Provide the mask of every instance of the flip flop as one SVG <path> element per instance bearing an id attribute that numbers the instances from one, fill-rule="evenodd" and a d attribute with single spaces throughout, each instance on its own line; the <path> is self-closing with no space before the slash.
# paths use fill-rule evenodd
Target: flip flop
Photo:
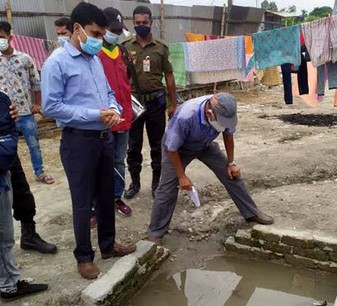
<path id="1" fill-rule="evenodd" d="M 52 178 L 53 177 L 43 174 L 41 175 L 37 177 L 36 176 L 36 181 L 39 182 L 46 184 L 52 184 L 56 181 Z"/>

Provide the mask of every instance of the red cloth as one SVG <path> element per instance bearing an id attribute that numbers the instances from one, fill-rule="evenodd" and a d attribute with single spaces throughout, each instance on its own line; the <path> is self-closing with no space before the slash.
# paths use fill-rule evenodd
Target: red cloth
<path id="1" fill-rule="evenodd" d="M 216 35 L 205 35 L 205 40 L 211 40 L 220 39 L 220 36 Z"/>
<path id="2" fill-rule="evenodd" d="M 115 92 L 115 96 L 117 101 L 123 108 L 123 113 L 122 117 L 126 120 L 123 122 L 116 126 L 112 127 L 111 131 L 118 131 L 129 130 L 131 126 L 133 115 L 131 100 L 131 88 L 127 72 L 127 67 L 124 61 L 121 50 L 119 50 L 119 56 L 114 60 L 102 51 L 99 52 L 98 57 L 100 58 L 103 65 L 104 71 L 107 78 L 110 86 Z"/>
<path id="3" fill-rule="evenodd" d="M 12 35 L 12 47 L 19 51 L 26 53 L 31 56 L 35 63 L 39 72 L 42 68 L 42 66 L 45 61 L 48 57 L 48 53 L 45 47 L 44 40 L 42 39 L 31 37 L 19 35 Z"/>

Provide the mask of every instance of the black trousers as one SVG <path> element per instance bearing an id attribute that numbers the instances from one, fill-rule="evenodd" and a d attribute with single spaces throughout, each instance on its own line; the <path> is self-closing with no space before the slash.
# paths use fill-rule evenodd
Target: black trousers
<path id="1" fill-rule="evenodd" d="M 97 221 L 98 242 L 101 252 L 107 252 L 112 250 L 115 240 L 115 223 L 114 200 L 114 141 L 111 133 L 105 138 L 94 137 L 78 134 L 63 130 L 60 150 L 62 163 L 64 167 L 67 177 L 71 195 L 73 215 L 73 224 L 76 243 L 76 247 L 74 251 L 74 256 L 78 262 L 92 262 L 94 258 L 94 252 L 92 248 L 90 236 L 90 225 L 91 209 L 93 201 L 97 204 L 95 205 Z"/>
<path id="2" fill-rule="evenodd" d="M 16 159 L 10 170 L 11 174 L 11 179 L 13 191 L 13 205 L 14 217 L 17 221 L 21 221 L 25 223 L 29 223 L 33 222 L 33 219 L 36 213 L 36 206 L 34 197 L 31 191 L 19 158 L 18 155 Z"/>
<path id="3" fill-rule="evenodd" d="M 153 171 L 160 174 L 161 168 L 161 140 L 165 131 L 166 119 L 165 115 L 166 105 L 166 96 L 164 92 L 153 100 L 146 103 L 146 112 L 133 123 L 129 132 L 129 145 L 127 155 L 127 159 L 128 169 L 131 175 L 138 174 L 141 172 L 143 159 L 142 152 L 143 140 L 144 126 L 145 124 L 151 152 L 150 151 L 151 159 L 151 167 Z"/>

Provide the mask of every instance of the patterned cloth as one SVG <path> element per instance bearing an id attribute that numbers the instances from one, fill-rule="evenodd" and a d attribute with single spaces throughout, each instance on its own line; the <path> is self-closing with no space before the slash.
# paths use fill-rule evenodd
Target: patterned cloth
<path id="1" fill-rule="evenodd" d="M 206 42 L 184 43 L 185 61 L 185 67 L 186 71 L 191 72 L 220 71 L 245 69 L 245 44 L 243 35 L 239 37 L 205 41 Z"/>
<path id="2" fill-rule="evenodd" d="M 245 78 L 245 70 L 241 69 L 243 70 L 236 70 L 218 71 L 198 72 L 188 73 L 188 80 L 190 84 L 207 84 L 211 83 L 227 81 L 232 80 L 239 80 Z"/>
<path id="3" fill-rule="evenodd" d="M 48 58 L 48 54 L 45 47 L 44 40 L 37 38 L 30 37 L 26 36 L 16 35 L 12 35 L 12 43 L 14 48 L 22 52 L 29 54 L 33 59 L 36 64 L 38 70 L 40 71 L 44 62 Z"/>
<path id="4" fill-rule="evenodd" d="M 253 40 L 255 56 L 254 55 L 255 61 L 256 69 L 260 70 L 275 66 L 278 66 L 287 63 L 291 63 L 298 67 L 301 63 L 300 44 L 300 26 L 299 25 L 268 31 L 253 34 Z"/>
<path id="5" fill-rule="evenodd" d="M 302 30 L 306 46 L 311 58 L 312 63 L 315 68 L 331 60 L 330 37 L 330 18 L 324 18 L 308 23 L 302 24 Z"/>
<path id="6" fill-rule="evenodd" d="M 39 75 L 33 60 L 29 55 L 14 49 L 13 55 L 8 60 L 0 51 L 0 90 L 4 91 L 16 105 L 19 111 L 19 116 L 22 116 L 31 114 L 30 108 L 32 104 L 32 93 L 36 91 L 40 91 L 40 80 Z"/>
<path id="7" fill-rule="evenodd" d="M 330 18 L 330 37 L 331 45 L 330 45 L 332 49 L 331 50 L 331 60 L 333 63 L 337 62 L 337 16 L 334 16 Z"/>
<path id="8" fill-rule="evenodd" d="M 169 44 L 169 49 L 171 61 L 173 68 L 173 72 L 175 80 L 176 85 L 181 87 L 185 87 L 187 85 L 187 81 L 185 67 L 185 61 L 183 45 L 182 43 L 173 43 Z"/>

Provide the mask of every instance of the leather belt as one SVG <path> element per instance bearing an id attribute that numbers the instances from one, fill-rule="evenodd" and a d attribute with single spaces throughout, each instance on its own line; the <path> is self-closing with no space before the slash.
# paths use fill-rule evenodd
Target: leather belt
<path id="1" fill-rule="evenodd" d="M 102 139 L 107 138 L 110 134 L 111 133 L 109 129 L 105 130 L 100 130 L 102 131 L 96 130 L 86 130 L 73 128 L 69 127 L 65 127 L 63 130 L 63 131 L 75 134 L 78 134 L 83 135 L 87 137 L 99 138 Z"/>

